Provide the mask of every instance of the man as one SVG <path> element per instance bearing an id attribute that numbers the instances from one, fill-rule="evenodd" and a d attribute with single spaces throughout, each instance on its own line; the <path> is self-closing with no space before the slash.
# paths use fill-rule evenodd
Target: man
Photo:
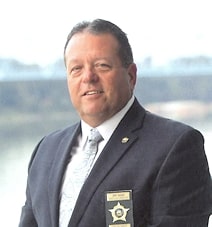
<path id="1" fill-rule="evenodd" d="M 136 83 L 136 66 L 133 60 L 131 48 L 125 33 L 117 26 L 107 21 L 98 19 L 91 22 L 83 22 L 74 27 L 68 37 L 65 47 L 64 54 L 70 98 L 81 119 L 79 123 L 46 136 L 36 147 L 29 165 L 26 202 L 23 208 L 19 227 L 105 227 L 206 227 L 212 210 L 212 199 L 211 195 L 212 183 L 205 154 L 202 135 L 194 129 L 183 124 L 157 116 L 146 111 L 138 102 L 133 94 L 134 87 Z M 87 164 L 77 172 L 83 161 L 81 156 L 87 145 L 87 135 L 91 127 L 101 133 L 101 140 L 98 144 L 98 151 L 85 175 L 83 168 L 89 166 Z"/>

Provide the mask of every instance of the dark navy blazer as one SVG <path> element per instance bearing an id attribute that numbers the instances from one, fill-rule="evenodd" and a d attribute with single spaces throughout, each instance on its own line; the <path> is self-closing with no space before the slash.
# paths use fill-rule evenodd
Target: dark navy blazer
<path id="1" fill-rule="evenodd" d="M 106 221 L 105 194 L 108 191 L 132 190 L 133 213 L 134 227 L 206 227 L 212 210 L 212 182 L 203 145 L 204 141 L 202 135 L 196 130 L 186 125 L 154 115 L 148 112 L 136 101 L 119 124 L 100 155 L 82 188 L 68 227 L 106 227 Z M 29 166 L 26 203 L 22 210 L 19 227 L 59 227 L 59 208 L 61 184 L 66 167 L 70 160 L 70 152 L 81 130 L 80 123 L 62 130 L 55 132 L 45 137 L 36 147 Z M 126 143 L 121 142 L 124 137 L 130 138 Z"/>

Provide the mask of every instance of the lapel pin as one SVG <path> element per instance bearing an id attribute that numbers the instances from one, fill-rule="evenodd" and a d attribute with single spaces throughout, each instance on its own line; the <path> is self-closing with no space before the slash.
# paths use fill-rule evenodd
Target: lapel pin
<path id="1" fill-rule="evenodd" d="M 129 138 L 128 137 L 124 137 L 124 139 L 123 137 L 121 142 L 123 143 L 127 143 L 129 140 Z"/>

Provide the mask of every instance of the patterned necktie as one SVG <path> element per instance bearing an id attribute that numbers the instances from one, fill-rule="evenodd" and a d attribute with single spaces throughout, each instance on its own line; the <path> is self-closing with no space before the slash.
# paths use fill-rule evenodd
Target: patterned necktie
<path id="1" fill-rule="evenodd" d="M 67 227 L 74 208 L 77 199 L 82 186 L 90 172 L 92 166 L 96 155 L 98 150 L 98 143 L 103 139 L 101 135 L 98 131 L 98 130 L 94 128 L 95 129 L 91 129 L 84 148 L 82 152 L 76 156 L 73 156 L 73 158 L 68 166 L 66 173 L 66 175 L 61 193 L 60 210 L 60 227 Z"/>

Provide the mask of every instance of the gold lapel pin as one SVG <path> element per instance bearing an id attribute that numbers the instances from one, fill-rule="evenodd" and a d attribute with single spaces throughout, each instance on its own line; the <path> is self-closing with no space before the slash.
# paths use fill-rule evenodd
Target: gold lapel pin
<path id="1" fill-rule="evenodd" d="M 121 142 L 123 143 L 127 143 L 129 140 L 129 138 L 128 137 L 124 137 L 124 139 L 123 137 Z"/>

